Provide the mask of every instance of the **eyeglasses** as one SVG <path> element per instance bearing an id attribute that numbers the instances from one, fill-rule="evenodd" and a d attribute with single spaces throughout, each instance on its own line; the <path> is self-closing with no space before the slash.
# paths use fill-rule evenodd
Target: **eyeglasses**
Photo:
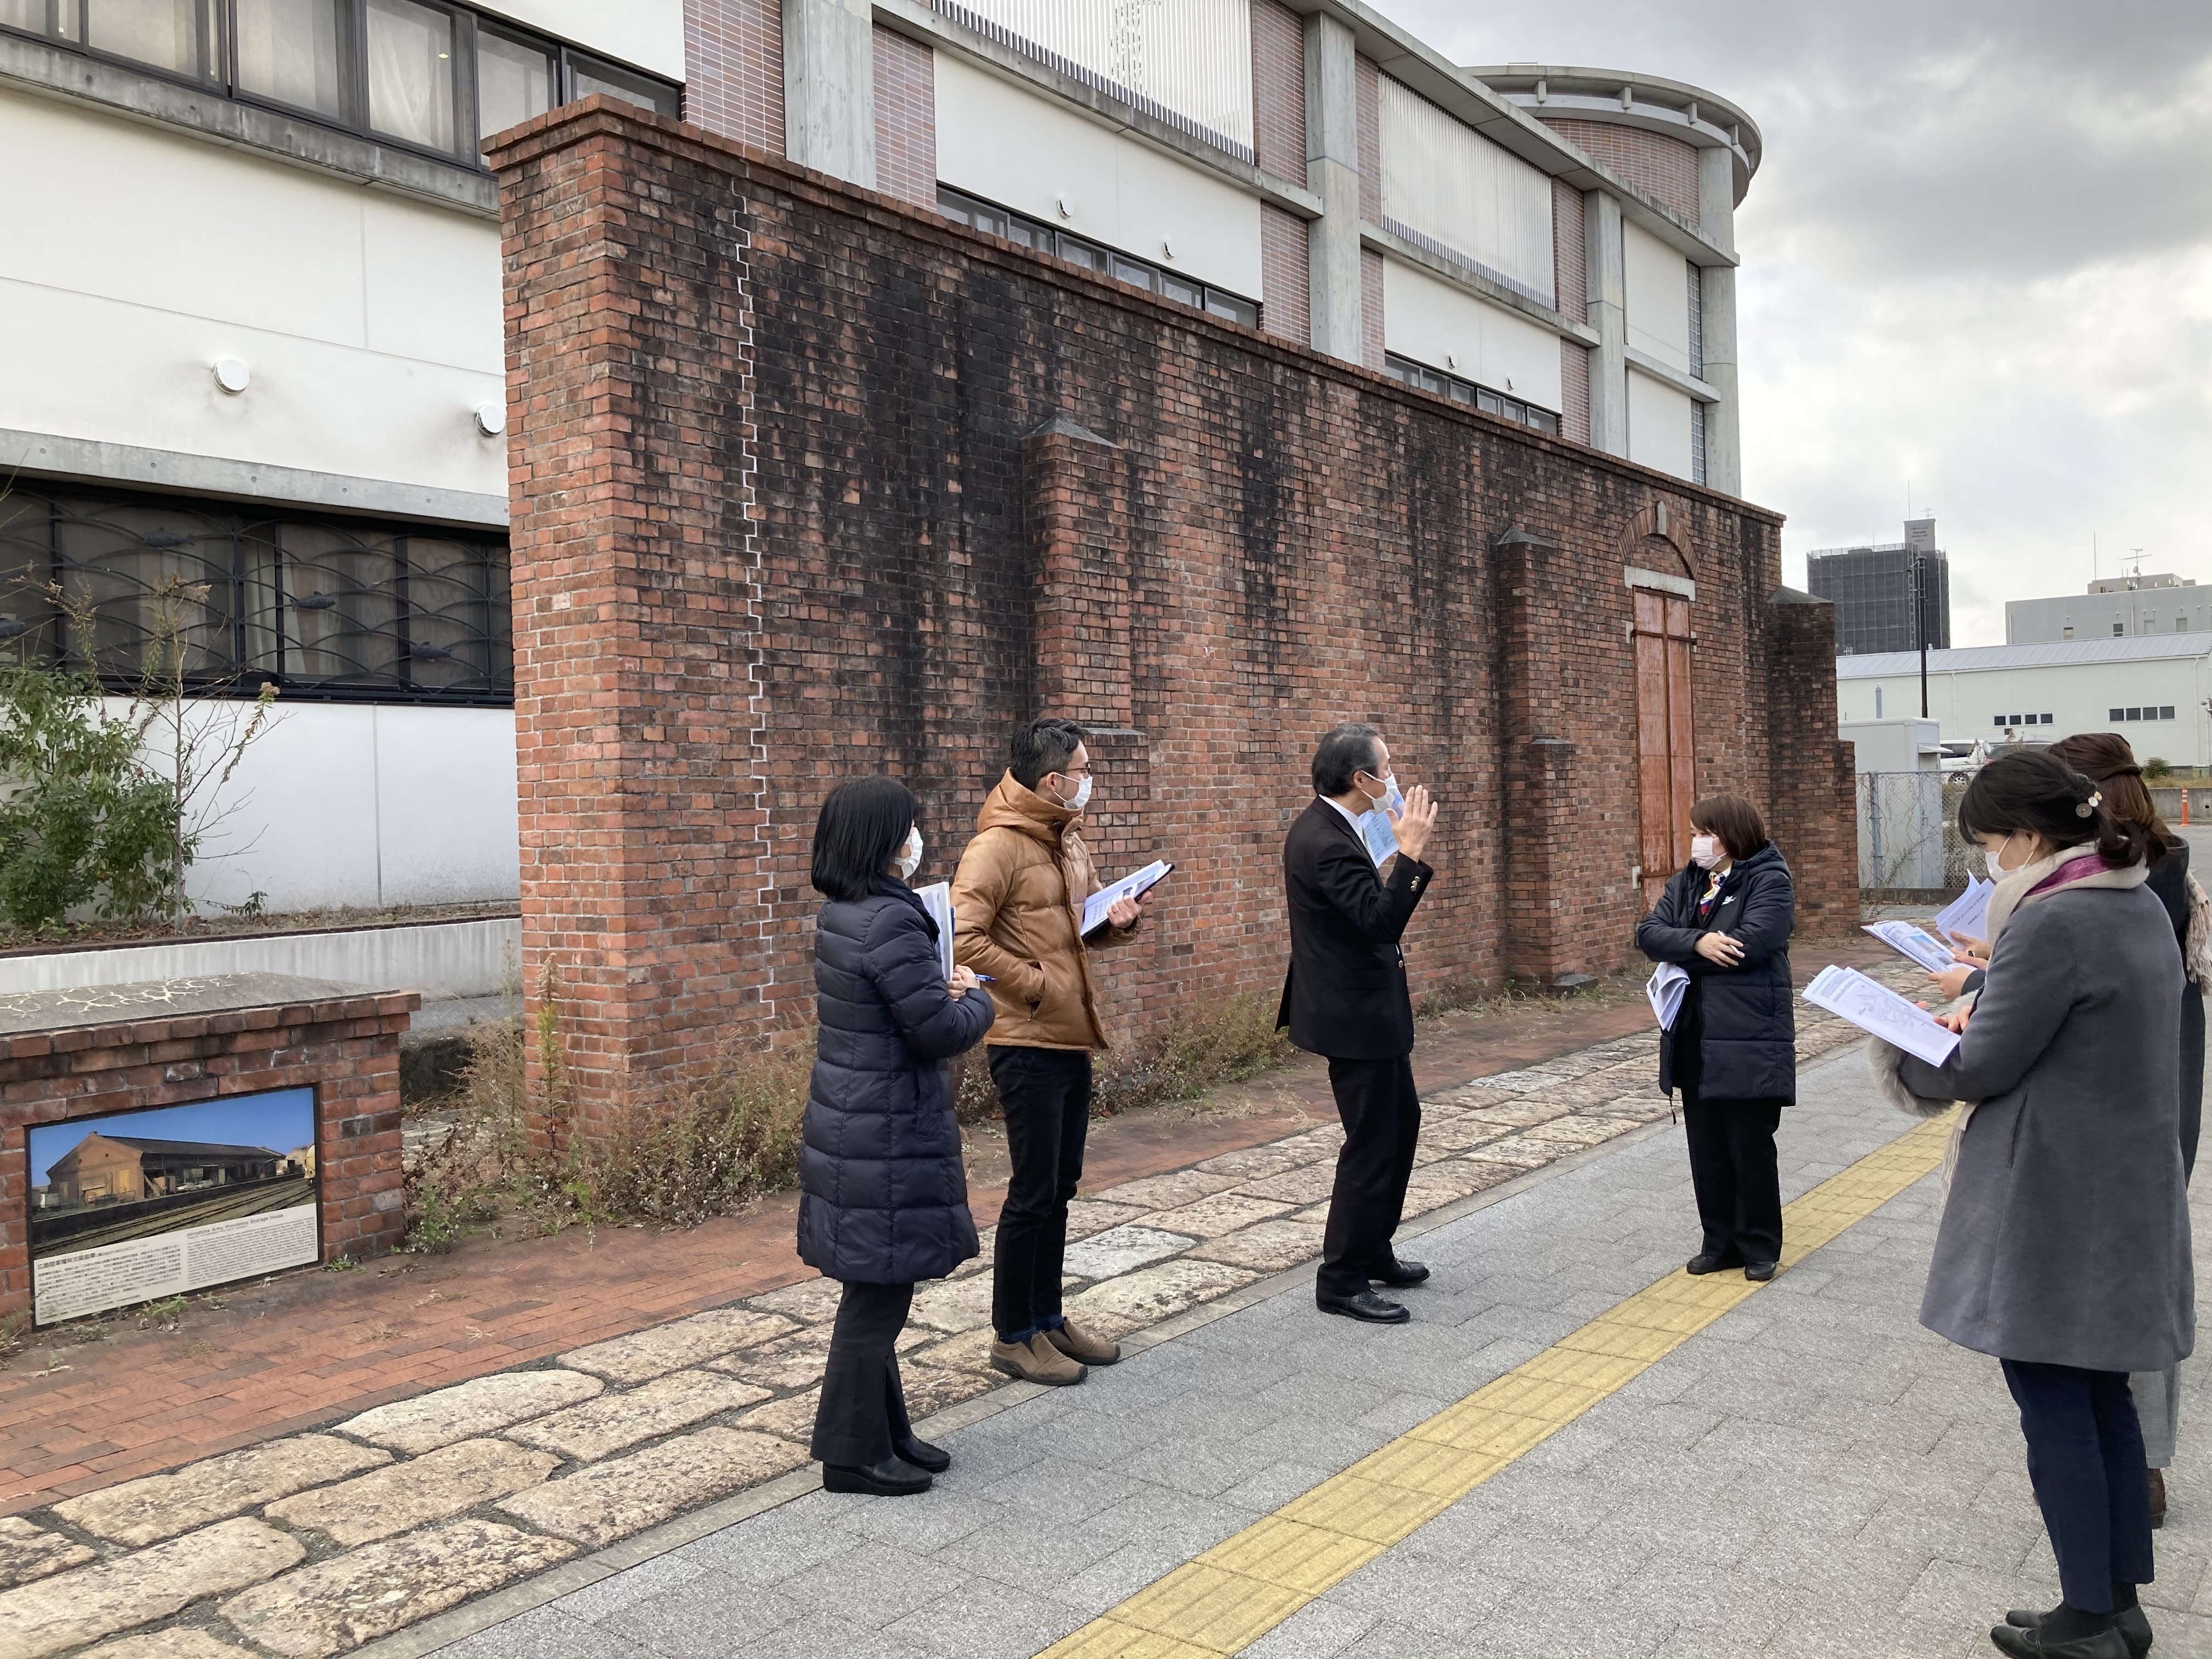
<path id="1" fill-rule="evenodd" d="M 1059 769 L 1056 775 L 1068 778 L 1077 778 L 1095 776 L 1095 769 L 1088 766 L 1079 768 L 1066 767 Z"/>

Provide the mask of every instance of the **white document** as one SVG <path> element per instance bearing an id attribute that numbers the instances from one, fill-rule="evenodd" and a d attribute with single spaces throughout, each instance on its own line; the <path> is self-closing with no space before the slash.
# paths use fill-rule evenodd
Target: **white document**
<path id="1" fill-rule="evenodd" d="M 1123 898 L 1136 899 L 1170 872 L 1175 866 L 1157 860 L 1145 867 L 1098 890 L 1085 899 L 1081 931 L 1086 936 L 1105 922 L 1108 912 Z"/>
<path id="2" fill-rule="evenodd" d="M 1933 973 L 1946 971 L 1958 965 L 1954 960 L 1952 951 L 1917 925 L 1900 920 L 1890 920 L 1864 926 L 1864 930 Z"/>
<path id="3" fill-rule="evenodd" d="M 914 890 L 938 927 L 938 946 L 945 976 L 949 981 L 954 967 L 955 920 L 951 901 L 949 883 L 939 882 Z"/>
<path id="4" fill-rule="evenodd" d="M 1996 884 L 1982 878 L 1970 877 L 1966 890 L 1934 918 L 1934 926 L 1948 938 L 1960 933 L 1977 939 L 1986 939 L 1986 918 L 1989 902 Z"/>
<path id="5" fill-rule="evenodd" d="M 1802 994 L 1808 1001 L 1840 1016 L 1853 1024 L 1933 1065 L 1942 1065 L 1961 1040 L 1929 1013 L 1856 970 L 1832 965 L 1823 969 Z"/>
<path id="6" fill-rule="evenodd" d="M 1670 1030 L 1679 1012 L 1691 979 L 1685 969 L 1674 963 L 1660 963 L 1647 983 L 1647 996 L 1662 1030 Z"/>
<path id="7" fill-rule="evenodd" d="M 1359 826 L 1372 861 L 1379 867 L 1388 859 L 1401 851 L 1393 823 L 1388 811 L 1379 810 L 1361 816 Z"/>

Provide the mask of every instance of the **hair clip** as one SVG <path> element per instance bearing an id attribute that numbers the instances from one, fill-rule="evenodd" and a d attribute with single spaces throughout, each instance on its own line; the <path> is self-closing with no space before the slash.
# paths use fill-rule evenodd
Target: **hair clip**
<path id="1" fill-rule="evenodd" d="M 2076 817 L 2088 818 L 2101 804 L 2101 792 L 2093 791 L 2088 798 L 2075 807 Z"/>

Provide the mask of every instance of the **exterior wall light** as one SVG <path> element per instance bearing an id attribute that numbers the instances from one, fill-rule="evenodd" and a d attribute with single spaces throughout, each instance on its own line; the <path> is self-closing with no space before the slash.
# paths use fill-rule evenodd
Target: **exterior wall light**
<path id="1" fill-rule="evenodd" d="M 1069 197 L 1064 194 L 1056 198 L 1055 205 L 1059 216 L 1065 220 L 1072 219 L 1074 216 L 1074 208 Z"/>
<path id="2" fill-rule="evenodd" d="M 1171 239 L 1164 239 L 1162 244 L 1163 254 L 1165 258 L 1171 260 L 1175 258 L 1176 255 Z"/>
<path id="3" fill-rule="evenodd" d="M 488 401 L 477 406 L 474 412 L 474 422 L 480 433 L 486 437 L 498 436 L 505 431 L 507 418 L 503 404 Z"/>
<path id="4" fill-rule="evenodd" d="M 214 377 L 220 389 L 227 394 L 237 395 L 246 390 L 251 382 L 251 373 L 247 365 L 241 360 L 234 356 L 224 356 L 215 361 L 211 367 Z"/>

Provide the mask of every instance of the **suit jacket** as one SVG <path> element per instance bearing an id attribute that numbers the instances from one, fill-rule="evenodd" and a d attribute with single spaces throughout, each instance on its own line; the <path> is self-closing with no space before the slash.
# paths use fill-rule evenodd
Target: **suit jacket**
<path id="1" fill-rule="evenodd" d="M 1283 860 L 1292 952 L 1277 1022 L 1299 1048 L 1338 1059 L 1385 1059 L 1407 1055 L 1413 1045 L 1413 1024 L 1400 938 L 1434 873 L 1430 866 L 1401 854 L 1385 883 L 1360 836 L 1334 805 L 1318 795 L 1293 823 L 1285 841 Z"/>

